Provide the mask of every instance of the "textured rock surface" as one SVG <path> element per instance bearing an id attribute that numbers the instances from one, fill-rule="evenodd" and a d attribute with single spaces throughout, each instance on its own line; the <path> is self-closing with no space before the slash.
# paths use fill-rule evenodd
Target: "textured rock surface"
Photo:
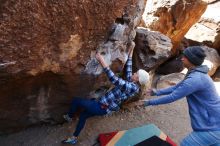
<path id="1" fill-rule="evenodd" d="M 116 19 L 122 17 L 126 10 L 129 16 L 133 17 L 132 22 L 137 17 L 133 15 L 135 14 L 139 15 L 135 12 L 136 1 L 131 2 L 125 1 L 120 1 L 120 3 L 115 1 L 83 1 L 79 0 L 75 1 L 70 0 L 57 2 L 53 1 L 38 1 L 4 1 L 1 5 L 1 15 L 2 13 L 1 22 L 0 37 L 1 50 L 0 55 L 1 63 L 10 62 L 15 62 L 15 64 L 8 66 L 9 73 L 19 73 L 22 71 L 32 75 L 47 71 L 51 71 L 57 73 L 73 71 L 74 73 L 78 73 L 83 70 L 90 57 L 90 52 L 96 49 L 98 43 L 104 41 L 108 31 Z"/>
<path id="2" fill-rule="evenodd" d="M 134 63 L 136 68 L 143 68 L 148 71 L 156 68 L 157 67 L 170 57 L 171 53 L 172 45 L 171 41 L 168 37 L 164 35 L 159 32 L 147 31 L 149 30 L 140 27 L 140 28 L 137 29 L 137 34 L 135 39 L 136 47 L 135 45 L 134 56 Z"/>
<path id="3" fill-rule="evenodd" d="M 136 34 L 128 35 L 135 27 L 139 22 L 145 6 L 145 0 L 139 0 L 129 1 L 125 0 L 119 1 L 114 0 L 106 1 L 99 0 L 85 1 L 81 0 L 51 1 L 44 1 L 38 0 L 34 1 L 28 0 L 24 1 L 20 0 L 17 1 L 11 0 L 6 1 L 2 0 L 0 7 L 0 75 L 1 79 L 0 86 L 0 116 L 1 133 L 2 132 L 18 129 L 35 123 L 44 122 L 52 123 L 59 120 L 63 112 L 68 109 L 72 96 L 85 96 L 97 86 L 101 86 L 103 79 L 102 75 L 98 79 L 84 71 L 99 45 L 99 50 L 102 50 L 102 45 L 106 45 L 106 43 L 115 43 L 111 49 L 118 51 L 121 45 L 126 58 L 126 50 L 123 50 L 128 42 Z M 111 54 L 113 60 L 126 60 L 120 56 L 116 56 Z M 125 15 L 128 19 L 125 24 L 122 20 Z M 111 29 L 117 23 L 115 31 Z M 121 38 L 124 36 L 123 40 L 116 40 Z M 111 32 L 121 32 L 117 34 Z"/>
<path id="4" fill-rule="evenodd" d="M 211 76 L 215 73 L 217 69 L 220 65 L 220 56 L 219 56 L 217 51 L 215 49 L 204 46 L 202 47 L 205 52 L 206 56 L 205 60 L 204 60 L 203 64 L 208 66 L 209 68 L 209 72 L 207 73 Z"/>
<path id="5" fill-rule="evenodd" d="M 220 82 L 220 68 L 218 68 L 213 76 L 213 80 L 217 82 Z"/>
<path id="6" fill-rule="evenodd" d="M 183 64 L 181 60 L 181 56 L 173 58 L 172 58 L 167 61 L 159 66 L 156 70 L 156 73 L 159 74 L 168 75 L 166 74 L 176 73 L 180 72 L 184 69 Z"/>
<path id="7" fill-rule="evenodd" d="M 160 31 L 162 33 L 171 38 L 173 45 L 173 52 L 175 52 L 175 50 L 181 40 L 193 24 L 195 24 L 200 18 L 206 9 L 207 5 L 207 3 L 201 0 L 197 0 L 193 1 L 189 0 L 157 0 L 159 1 L 148 0 L 147 3 L 145 11 L 143 16 L 144 26 L 148 27 L 152 30 Z"/>
<path id="8" fill-rule="evenodd" d="M 198 23 L 194 24 L 187 33 L 185 37 L 188 39 L 202 43 L 208 45 L 208 46 L 217 49 L 219 52 L 220 50 L 220 8 L 220 1 L 213 1 L 215 2 L 210 2 L 210 3 L 207 8 L 207 9 L 203 15 L 202 16 Z"/>
<path id="9" fill-rule="evenodd" d="M 168 75 L 162 76 L 161 75 L 157 81 L 156 88 L 159 89 L 164 88 L 175 85 L 180 82 L 180 81 L 184 79 L 185 74 L 181 73 L 173 73 Z"/>

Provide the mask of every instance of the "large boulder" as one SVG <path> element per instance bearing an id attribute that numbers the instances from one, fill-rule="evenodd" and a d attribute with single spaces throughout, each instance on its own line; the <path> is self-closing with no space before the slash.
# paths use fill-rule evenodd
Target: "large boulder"
<path id="1" fill-rule="evenodd" d="M 142 69 L 144 69 L 149 72 L 150 76 L 150 79 L 148 83 L 143 90 L 146 90 L 150 88 L 153 83 L 153 79 L 155 74 L 155 69 L 160 65 L 166 61 L 171 55 L 172 44 L 170 39 L 166 36 L 159 32 L 150 31 L 145 28 L 138 27 L 136 30 L 136 34 L 135 41 L 136 45 L 134 50 L 133 61 L 133 67 L 134 71 L 136 71 L 141 68 Z M 144 96 L 140 97 L 141 98 Z"/>
<path id="2" fill-rule="evenodd" d="M 163 75 L 159 76 L 157 80 L 155 88 L 156 87 L 158 89 L 166 88 L 172 86 L 176 85 L 178 83 L 184 79 L 185 75 L 184 73 L 174 73 L 167 75 Z"/>
<path id="3" fill-rule="evenodd" d="M 152 30 L 159 31 L 164 34 L 170 38 L 171 38 L 173 45 L 173 52 L 176 53 L 176 49 L 180 42 L 191 27 L 191 26 L 197 22 L 205 11 L 207 7 L 207 2 L 206 2 L 202 0 L 193 0 L 195 1 L 187 0 L 183 0 L 185 1 L 179 0 L 160 0 L 156 1 L 151 0 L 147 1 L 147 2 L 145 11 L 143 15 L 143 19 L 144 23 L 142 23 L 142 25 L 151 29 Z"/>
<path id="4" fill-rule="evenodd" d="M 95 75 L 101 74 L 100 70 L 92 70 L 91 68 L 98 66 L 96 61 L 90 64 L 91 60 L 94 60 L 94 54 L 97 50 L 102 52 L 106 49 L 107 54 L 110 58 L 109 65 L 116 60 L 122 61 L 126 60 L 127 52 L 125 49 L 126 44 L 134 39 L 135 35 L 134 29 L 140 21 L 145 7 L 145 0 L 137 0 L 129 1 L 125 0 L 117 1 L 104 1 L 100 0 L 92 1 L 77 0 L 53 1 L 28 0 L 24 1 L 20 0 L 16 1 L 8 0 L 2 0 L 0 8 L 0 76 L 1 80 L 0 85 L 0 133 L 9 132 L 34 124 L 43 122 L 54 123 L 59 122 L 61 116 L 69 107 L 72 96 L 87 96 L 96 87 L 101 86 L 104 80 L 103 76 L 97 79 Z M 105 46 L 109 46 L 108 50 Z"/>
<path id="5" fill-rule="evenodd" d="M 217 51 L 213 48 L 208 47 L 206 46 L 202 46 L 202 49 L 205 51 L 206 57 L 203 63 L 203 65 L 207 65 L 209 69 L 208 75 L 209 74 L 210 76 L 214 75 L 214 74 L 219 66 L 220 66 L 220 57 Z"/>
<path id="6" fill-rule="evenodd" d="M 179 57 L 172 58 L 167 61 L 159 66 L 156 70 L 156 73 L 159 74 L 167 75 L 168 74 L 181 72 L 184 68 L 183 64 L 181 60 L 181 57 L 183 56 L 177 56 Z"/>
<path id="7" fill-rule="evenodd" d="M 135 42 L 136 44 L 134 52 L 134 60 L 135 68 L 142 68 L 148 71 L 155 69 L 161 64 L 167 60 L 171 55 L 172 44 L 170 38 L 166 36 L 159 32 L 155 31 L 150 31 L 144 28 L 139 27 L 138 29 L 137 27 Z"/>
<path id="8" fill-rule="evenodd" d="M 216 49 L 220 52 L 220 13 L 219 14 L 220 1 L 213 1 L 208 5 L 207 9 L 198 22 L 192 26 L 185 36 L 188 39 L 208 45 L 208 46 Z"/>

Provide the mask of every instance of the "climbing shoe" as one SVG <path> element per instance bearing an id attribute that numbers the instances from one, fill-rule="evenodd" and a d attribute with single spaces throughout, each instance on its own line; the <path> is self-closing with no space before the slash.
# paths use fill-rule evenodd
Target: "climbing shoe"
<path id="1" fill-rule="evenodd" d="M 78 143 L 77 138 L 68 138 L 64 140 L 60 143 L 65 144 L 72 144 L 73 145 L 77 143 L 77 141 Z"/>

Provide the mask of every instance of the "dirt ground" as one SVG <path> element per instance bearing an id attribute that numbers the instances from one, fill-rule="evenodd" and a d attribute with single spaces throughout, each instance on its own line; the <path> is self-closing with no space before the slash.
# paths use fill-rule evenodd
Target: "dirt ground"
<path id="1" fill-rule="evenodd" d="M 146 124 L 154 123 L 156 125 L 165 133 L 168 135 L 178 144 L 185 135 L 191 131 L 190 123 L 187 104 L 185 99 L 182 99 L 173 103 L 165 105 L 155 106 L 146 107 L 146 108 L 141 107 L 137 107 L 127 110 L 122 110 L 109 116 L 101 117 L 94 117 L 88 120 L 85 128 L 82 132 L 79 138 L 79 142 L 76 146 L 90 146 L 95 143 L 95 141 L 99 133 L 109 132 L 117 130 L 123 130 L 140 126 Z M 65 123 L 61 125 L 51 126 L 42 125 L 37 127 L 32 127 L 18 133 L 13 134 L 6 136 L 0 136 L 0 146 L 61 146 L 63 145 L 59 142 L 67 136 L 71 135 L 74 129 L 76 122 L 76 120 L 71 123 Z"/>

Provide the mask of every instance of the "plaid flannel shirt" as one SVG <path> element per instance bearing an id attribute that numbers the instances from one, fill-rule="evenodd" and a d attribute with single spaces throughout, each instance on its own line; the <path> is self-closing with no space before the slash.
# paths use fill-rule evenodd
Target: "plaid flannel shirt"
<path id="1" fill-rule="evenodd" d="M 111 113 L 113 111 L 118 111 L 120 108 L 120 104 L 128 98 L 133 96 L 139 92 L 139 85 L 131 81 L 132 71 L 132 58 L 128 58 L 127 62 L 126 63 L 126 80 L 123 80 L 123 79 L 116 76 L 115 75 L 109 68 L 104 68 L 104 71 L 107 75 L 111 83 L 112 83 L 116 86 L 111 90 L 109 91 L 103 96 L 99 99 L 99 102 L 107 106 L 107 113 Z"/>

